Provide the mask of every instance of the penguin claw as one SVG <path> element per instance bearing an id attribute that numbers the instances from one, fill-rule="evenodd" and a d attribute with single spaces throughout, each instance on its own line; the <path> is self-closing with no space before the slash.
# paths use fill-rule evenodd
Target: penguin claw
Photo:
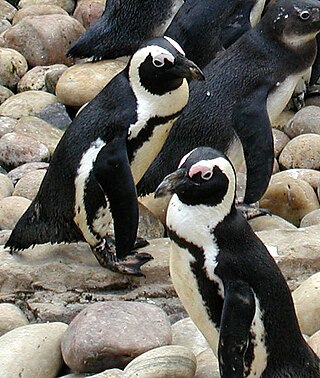
<path id="1" fill-rule="evenodd" d="M 247 220 L 250 220 L 260 216 L 264 216 L 267 215 L 272 216 L 271 212 L 267 209 L 256 207 L 246 204 L 239 204 L 238 202 L 237 207 L 237 209 L 242 213 Z"/>
<path id="2" fill-rule="evenodd" d="M 147 240 L 141 237 L 137 237 L 135 243 L 133 247 L 133 251 L 134 250 L 138 249 L 143 248 L 148 245 L 150 244 Z"/>

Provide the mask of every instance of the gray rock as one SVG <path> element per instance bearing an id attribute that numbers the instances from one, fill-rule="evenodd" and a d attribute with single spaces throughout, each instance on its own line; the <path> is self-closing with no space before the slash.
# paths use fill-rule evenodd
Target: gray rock
<path id="1" fill-rule="evenodd" d="M 14 187 L 10 179 L 5 175 L 0 173 L 0 200 L 4 198 L 12 195 L 14 188 Z"/>
<path id="2" fill-rule="evenodd" d="M 2 116 L 0 116 L 0 138 L 4 135 L 8 133 L 13 132 L 13 128 L 17 121 L 16 119 L 8 117 Z"/>
<path id="3" fill-rule="evenodd" d="M 31 201 L 27 199 L 22 197 L 10 196 L 11 197 L 6 197 L 0 200 L 0 230 L 12 230 L 19 219 L 28 207 L 30 205 Z"/>
<path id="4" fill-rule="evenodd" d="M 0 22 L 0 34 L 12 27 L 11 22 L 5 19 L 1 19 Z"/>
<path id="5" fill-rule="evenodd" d="M 10 88 L 14 88 L 21 78 L 27 72 L 28 68 L 27 62 L 24 56 L 19 52 L 11 48 L 0 47 L 0 85 L 6 86 Z"/>
<path id="6" fill-rule="evenodd" d="M 60 129 L 64 130 L 70 125 L 72 121 L 66 109 L 65 105 L 64 105 L 60 103 L 54 103 L 56 104 L 51 104 L 44 108 L 41 112 L 37 114 L 38 117 L 49 123 L 53 126 Z"/>
<path id="7" fill-rule="evenodd" d="M 14 95 L 14 93 L 8 88 L 4 86 L 0 85 L 0 105 L 4 102 L 10 97 Z"/>
<path id="8" fill-rule="evenodd" d="M 308 343 L 309 345 L 314 351 L 318 356 L 320 359 L 320 330 L 319 330 L 308 339 Z"/>
<path id="9" fill-rule="evenodd" d="M 276 129 L 272 129 L 273 138 L 274 144 L 274 149 L 275 157 L 277 158 L 283 149 L 290 140 L 290 139 L 286 133 L 280 130 Z"/>
<path id="10" fill-rule="evenodd" d="M 49 163 L 41 162 L 32 162 L 30 163 L 26 163 L 12 170 L 8 173 L 8 178 L 13 182 L 14 186 L 21 178 L 23 176 L 29 172 L 36 170 L 45 170 L 49 167 Z"/>
<path id="11" fill-rule="evenodd" d="M 212 350 L 209 348 L 207 349 L 197 356 L 197 368 L 195 376 L 195 378 L 220 378 L 219 368 L 219 364 L 217 358 L 214 354 Z"/>
<path id="12" fill-rule="evenodd" d="M 317 106 L 306 106 L 297 112 L 284 128 L 284 132 L 291 138 L 295 138 L 297 136 L 304 134 L 320 134 L 320 108 Z"/>
<path id="13" fill-rule="evenodd" d="M 17 11 L 17 9 L 12 5 L 6 1 L 2 0 L 0 0 L 0 12 L 1 18 L 5 18 L 6 20 L 11 21 Z"/>
<path id="14" fill-rule="evenodd" d="M 0 164 L 0 172 L 1 174 L 5 174 L 6 176 L 7 172 Z"/>
<path id="15" fill-rule="evenodd" d="M 170 344 L 172 336 L 169 320 L 164 312 L 159 308 L 152 305 L 134 302 L 128 302 L 114 301 L 112 302 L 97 303 L 89 306 L 76 317 L 70 324 L 63 338 L 61 346 L 63 358 L 67 365 L 75 371 L 82 372 L 100 372 L 109 368 L 123 368 L 136 357 L 149 350 L 161 346 Z"/>
<path id="16" fill-rule="evenodd" d="M 56 90 L 56 86 L 58 81 L 67 68 L 67 66 L 64 67 L 66 68 L 61 68 L 59 71 L 58 69 L 53 71 L 48 72 L 45 78 L 45 84 L 48 92 L 54 94 L 55 94 Z"/>
<path id="17" fill-rule="evenodd" d="M 43 4 L 54 5 L 63 8 L 66 12 L 71 13 L 72 13 L 75 7 L 75 0 L 20 0 L 19 3 L 19 8 L 30 7 L 28 6 L 35 5 Z"/>
<path id="18" fill-rule="evenodd" d="M 317 209 L 313 211 L 304 216 L 302 220 L 301 219 L 300 227 L 308 227 L 314 225 L 320 224 L 320 209 Z"/>
<path id="19" fill-rule="evenodd" d="M 47 172 L 44 170 L 35 170 L 30 172 L 29 172 L 23 176 L 22 177 L 17 183 L 13 193 L 14 196 L 18 196 L 26 198 L 32 200 L 34 199 L 38 191 L 44 176 Z"/>
<path id="20" fill-rule="evenodd" d="M 10 303 L 1 303 L 0 306 L 0 337 L 6 333 L 16 328 L 29 324 L 28 320 L 24 314 L 20 309 L 20 308 Z"/>
<path id="21" fill-rule="evenodd" d="M 40 3 L 40 4 L 26 6 L 20 9 L 16 12 L 12 21 L 12 25 L 15 25 L 25 17 L 30 16 L 36 16 L 52 14 L 62 14 L 66 15 L 68 14 L 65 10 L 58 6 L 57 5 L 53 5 Z"/>
<path id="22" fill-rule="evenodd" d="M 280 217 L 276 215 L 272 215 L 272 216 L 267 215 L 265 216 L 261 216 L 251 219 L 249 222 L 250 225 L 255 232 L 271 230 L 278 229 L 296 229 L 298 228 L 291 223 Z"/>
<path id="23" fill-rule="evenodd" d="M 153 215 L 146 207 L 141 204 L 139 204 L 139 221 L 138 234 L 140 237 L 149 238 L 159 238 L 164 237 L 165 231 L 165 229 L 163 225 L 160 220 Z"/>

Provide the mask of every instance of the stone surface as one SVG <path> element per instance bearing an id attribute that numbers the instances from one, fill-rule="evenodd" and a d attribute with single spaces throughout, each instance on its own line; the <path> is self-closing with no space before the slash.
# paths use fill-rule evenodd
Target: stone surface
<path id="1" fill-rule="evenodd" d="M 16 119 L 8 117 L 2 116 L 0 116 L 0 138 L 4 135 L 13 131 L 13 128 L 17 121 Z"/>
<path id="2" fill-rule="evenodd" d="M 316 134 L 305 134 L 296 137 L 289 142 L 284 148 L 281 153 L 279 157 L 279 162 L 280 166 L 286 169 L 295 168 L 299 168 L 320 169 L 320 135 Z"/>
<path id="3" fill-rule="evenodd" d="M 296 310 L 297 315 L 302 333 L 311 336 L 320 329 L 320 271 L 310 277 L 297 288 L 292 294 Z"/>
<path id="4" fill-rule="evenodd" d="M 213 352 L 210 348 L 208 348 L 197 356 L 197 368 L 195 376 L 195 378 L 220 378 L 219 368 L 219 364 L 217 359 Z"/>
<path id="5" fill-rule="evenodd" d="M 48 168 L 49 164 L 44 162 L 32 162 L 30 163 L 26 163 L 12 170 L 8 173 L 8 178 L 13 182 L 14 186 L 21 178 L 23 176 L 29 172 L 36 170 L 45 170 Z"/>
<path id="6" fill-rule="evenodd" d="M 31 201 L 27 199 L 22 197 L 10 196 L 11 197 L 6 197 L 0 200 L 0 230 L 12 230 L 19 219 L 28 207 L 30 205 Z"/>
<path id="7" fill-rule="evenodd" d="M 320 209 L 317 209 L 313 211 L 304 216 L 302 220 L 301 219 L 300 227 L 306 227 L 314 225 L 320 224 Z"/>
<path id="8" fill-rule="evenodd" d="M 290 140 L 290 139 L 286 133 L 280 130 L 276 129 L 272 129 L 273 138 L 274 144 L 274 149 L 275 157 L 277 158 L 283 149 Z"/>
<path id="9" fill-rule="evenodd" d="M 276 215 L 272 215 L 272 216 L 267 215 L 265 216 L 261 216 L 251 219 L 249 222 L 250 225 L 255 232 L 270 230 L 279 229 L 291 229 L 293 230 L 298 228 L 291 223 L 280 217 Z"/>
<path id="10" fill-rule="evenodd" d="M 4 245 L 8 240 L 10 236 L 11 232 L 11 230 L 0 230 L 0 245 Z"/>
<path id="11" fill-rule="evenodd" d="M 306 106 L 297 112 L 292 119 L 292 120 L 288 122 L 284 129 L 284 131 L 290 138 L 294 138 L 299 135 L 312 133 L 313 134 L 320 134 L 320 108 L 317 106 Z"/>
<path id="12" fill-rule="evenodd" d="M 56 87 L 56 94 L 60 102 L 66 105 L 79 107 L 86 103 L 95 97 L 117 73 L 124 69 L 125 65 L 123 62 L 116 60 L 110 60 L 108 61 L 104 61 L 92 63 L 87 63 L 77 64 L 67 69 L 61 76 Z M 73 95 L 77 92 L 77 96 Z"/>
<path id="13" fill-rule="evenodd" d="M 77 6 L 73 14 L 73 17 L 77 19 L 86 29 L 93 23 L 97 21 L 101 16 L 104 11 L 105 7 L 106 0 L 81 0 L 83 1 L 78 1 Z"/>
<path id="14" fill-rule="evenodd" d="M 51 71 L 48 72 L 45 77 L 45 84 L 46 88 L 49 93 L 55 94 L 56 90 L 56 86 L 58 81 L 63 73 L 66 71 L 67 67 L 68 66 L 62 65 L 61 66 L 60 64 L 61 68 L 59 71 L 58 69 Z"/>
<path id="15" fill-rule="evenodd" d="M 22 8 L 27 7 L 31 5 L 36 5 L 45 4 L 58 6 L 62 8 L 69 13 L 72 13 L 75 7 L 75 1 L 73 0 L 20 0 L 19 3 L 19 8 Z"/>
<path id="16" fill-rule="evenodd" d="M 163 225 L 159 219 L 154 216 L 152 212 L 149 211 L 144 205 L 140 204 L 139 205 L 139 220 L 138 235 L 142 237 L 149 238 L 160 238 L 164 237 L 165 231 L 165 229 Z"/>
<path id="17" fill-rule="evenodd" d="M 61 339 L 63 334 L 67 328 L 67 325 L 62 323 L 53 323 L 49 324 L 33 324 L 17 328 L 7 333 L 0 338 L 0 370 L 3 378 L 22 377 L 52 378 L 56 377 L 62 365 L 62 361 L 60 347 Z"/>
<path id="18" fill-rule="evenodd" d="M 11 25 L 10 21 L 9 21 L 5 19 L 0 19 L 0 45 L 1 47 L 5 47 L 5 43 L 1 35 L 1 33 L 2 33 L 6 30 L 10 28 L 11 28 L 12 25 Z"/>
<path id="19" fill-rule="evenodd" d="M 63 9 L 60 6 L 48 4 L 44 4 L 40 3 L 41 4 L 34 5 L 30 5 L 21 9 L 18 10 L 15 14 L 13 18 L 12 24 L 15 25 L 25 17 L 30 16 L 36 16 L 52 14 L 62 14 L 67 15 L 68 13 Z"/>
<path id="20" fill-rule="evenodd" d="M 11 21 L 17 11 L 17 9 L 7 1 L 1 0 L 0 3 L 0 12 L 1 18 L 5 18 L 6 20 Z"/>
<path id="21" fill-rule="evenodd" d="M 308 342 L 309 346 L 313 349 L 320 359 L 320 330 L 319 330 L 309 338 L 307 342 Z"/>
<path id="22" fill-rule="evenodd" d="M 167 196 L 159 198 L 154 198 L 154 194 L 152 193 L 144 197 L 139 197 L 139 202 L 141 203 L 148 209 L 164 224 L 165 224 L 166 214 L 167 209 L 171 196 Z"/>
<path id="23" fill-rule="evenodd" d="M 26 16 L 14 26 L 4 32 L 3 36 L 7 46 L 18 51 L 24 56 L 31 67 L 56 64 L 56 63 L 71 65 L 71 60 L 65 55 L 71 43 L 78 39 L 85 29 L 78 21 L 68 15 L 56 14 L 50 14 L 39 16 Z M 34 43 L 30 43 L 31 39 Z"/>
<path id="24" fill-rule="evenodd" d="M 20 308 L 12 304 L 8 303 L 0 303 L 0 337 L 6 333 L 16 328 L 29 324 L 28 320 L 24 314 L 20 309 Z"/>
<path id="25" fill-rule="evenodd" d="M 30 162 L 48 161 L 50 156 L 48 148 L 39 142 L 32 138 L 27 136 L 14 133 L 10 133 L 4 135 L 0 140 L 0 164 L 10 169 L 14 168 L 22 164 Z"/>
<path id="26" fill-rule="evenodd" d="M 4 198 L 12 195 L 14 188 L 14 187 L 11 180 L 5 175 L 0 173 L 0 200 Z"/>
<path id="27" fill-rule="evenodd" d="M 19 181 L 16 185 L 16 186 L 13 193 L 14 196 L 18 196 L 33 200 L 37 193 L 39 189 L 41 183 L 46 172 L 45 170 L 34 170 L 24 175 Z"/>
<path id="28" fill-rule="evenodd" d="M 57 128 L 64 130 L 70 125 L 72 121 L 64 105 L 60 103 L 57 103 L 46 106 L 41 112 L 37 114 L 37 116 Z"/>
<path id="29" fill-rule="evenodd" d="M 147 304 L 133 302 L 111 301 L 112 302 L 97 303 L 89 306 L 76 317 L 70 324 L 63 338 L 61 346 L 64 360 L 69 367 L 75 371 L 82 372 L 100 372 L 109 368 L 123 368 L 136 357 L 149 350 L 161 346 L 170 344 L 172 337 L 170 325 L 169 321 L 165 313 L 158 307 Z"/>
<path id="30" fill-rule="evenodd" d="M 308 183 L 302 180 L 290 178 L 288 178 L 281 180 L 280 179 L 274 180 L 272 179 L 267 190 L 260 201 L 260 207 L 268 209 L 274 214 L 283 218 L 297 226 L 299 226 L 302 218 L 307 214 L 312 211 L 319 208 L 319 204 L 316 193 Z"/>
<path id="31" fill-rule="evenodd" d="M 289 170 L 282 171 L 277 173 L 272 176 L 272 181 L 274 184 L 277 180 L 282 181 L 280 180 L 285 180 L 288 178 L 297 179 L 305 181 L 310 184 L 313 188 L 315 190 L 317 189 L 320 184 L 320 172 L 314 169 L 287 169 Z"/>
<path id="32" fill-rule="evenodd" d="M 0 107 L 0 116 L 5 116 L 14 118 L 18 119 L 24 116 L 28 116 L 35 115 L 43 110 L 47 106 L 54 103 L 58 102 L 57 98 L 52 94 L 47 93 L 42 91 L 26 91 L 12 96 L 5 101 Z"/>
<path id="33" fill-rule="evenodd" d="M 272 122 L 272 128 L 278 129 L 283 131 L 288 122 L 293 118 L 295 114 L 294 112 L 289 110 L 286 110 L 282 112 L 276 120 Z"/>
<path id="34" fill-rule="evenodd" d="M 26 60 L 24 56 L 20 53 L 12 48 L 8 48 L 0 47 L 0 85 L 6 86 L 10 88 L 14 88 L 21 78 L 24 76 L 28 69 L 28 65 Z"/>
<path id="35" fill-rule="evenodd" d="M 196 359 L 193 353 L 188 349 L 184 347 L 175 345 L 170 345 L 154 349 L 147 352 L 133 360 L 124 370 L 126 378 L 135 378 L 133 377 L 146 378 L 154 377 L 161 378 L 173 377 L 176 378 L 193 378 L 196 370 Z"/>
<path id="36" fill-rule="evenodd" d="M 14 93 L 8 88 L 4 86 L 0 85 L 0 105 L 4 102 L 10 97 L 14 95 Z"/>

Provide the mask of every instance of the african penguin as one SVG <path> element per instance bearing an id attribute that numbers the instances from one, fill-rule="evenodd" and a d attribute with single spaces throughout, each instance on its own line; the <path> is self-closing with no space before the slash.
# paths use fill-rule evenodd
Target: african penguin
<path id="1" fill-rule="evenodd" d="M 146 40 L 132 57 L 125 70 L 116 76 L 77 116 L 66 131 L 55 150 L 51 163 L 36 197 L 16 225 L 6 245 L 13 251 L 24 249 L 36 244 L 84 241 L 88 242 L 101 265 L 115 271 L 141 276 L 140 266 L 152 258 L 149 254 L 139 254 L 128 256 L 133 248 L 135 242 L 138 222 L 138 209 L 135 184 L 141 177 L 161 148 L 173 122 L 178 117 L 188 100 L 188 86 L 187 79 L 203 79 L 203 75 L 197 66 L 186 58 L 179 45 L 168 37 Z M 115 254 L 107 234 L 112 217 L 114 222 L 115 244 Z"/>
<path id="2" fill-rule="evenodd" d="M 173 194 L 168 209 L 166 221 L 172 248 L 170 258 L 170 273 L 174 286 L 183 305 L 218 357 L 221 378 L 320 378 L 320 361 L 305 341 L 300 331 L 290 291 L 280 270 L 262 242 L 255 234 L 244 217 L 235 207 L 235 195 L 236 181 L 235 172 L 228 158 L 221 153 L 208 147 L 199 147 L 187 154 L 181 161 L 177 170 L 165 178 L 155 192 L 155 196 L 162 196 L 168 193 Z"/>
<path id="3" fill-rule="evenodd" d="M 272 171 L 274 158 L 273 143 L 270 121 L 274 120 L 286 106 L 299 79 L 311 67 L 316 55 L 316 36 L 320 29 L 320 2 L 316 0 L 276 0 L 270 2 L 266 12 L 257 26 L 244 34 L 217 59 L 209 63 L 203 71 L 207 79 L 203 86 L 193 82 L 190 86 L 190 101 L 179 119 L 174 125 L 162 150 L 137 186 L 139 195 L 151 193 L 168 173 L 173 170 L 182 156 L 194 148 L 201 145 L 213 147 L 226 153 L 237 169 L 242 160 L 240 152 L 242 146 L 247 168 L 247 183 L 244 201 L 247 205 L 260 199 L 267 187 Z"/>

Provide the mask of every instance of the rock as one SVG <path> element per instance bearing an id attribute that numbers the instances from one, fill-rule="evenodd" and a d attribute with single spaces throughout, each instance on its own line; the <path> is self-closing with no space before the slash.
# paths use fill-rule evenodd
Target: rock
<path id="1" fill-rule="evenodd" d="M 6 197 L 0 200 L 0 230 L 12 230 L 19 219 L 29 206 L 31 201 L 27 199 L 22 197 L 10 196 L 11 197 Z"/>
<path id="2" fill-rule="evenodd" d="M 14 187 L 10 179 L 5 175 L 0 173 L 0 200 L 4 198 L 12 195 L 14 188 Z"/>
<path id="3" fill-rule="evenodd" d="M 296 179 L 289 178 L 282 180 L 278 179 L 274 181 L 272 179 L 267 190 L 260 201 L 260 207 L 268 209 L 274 214 L 283 218 L 297 226 L 299 226 L 302 218 L 307 214 L 312 211 L 319 208 L 319 204 L 316 193 L 308 183 L 302 180 Z"/>
<path id="4" fill-rule="evenodd" d="M 35 170 L 28 173 L 21 178 L 17 184 L 13 193 L 14 196 L 18 196 L 26 198 L 32 200 L 34 199 L 39 189 L 41 183 L 46 172 L 45 170 Z"/>
<path id="5" fill-rule="evenodd" d="M 320 271 L 310 277 L 299 286 L 292 294 L 300 327 L 302 333 L 311 336 L 320 329 Z"/>
<path id="6" fill-rule="evenodd" d="M 172 344 L 177 345 L 184 346 L 190 350 L 197 356 L 202 352 L 208 348 L 209 346 L 206 340 L 202 334 L 198 329 L 192 320 L 188 317 L 179 321 L 172 325 Z"/>
<path id="7" fill-rule="evenodd" d="M 12 27 L 11 22 L 5 19 L 0 19 L 0 34 Z M 5 47 L 5 45 L 4 40 L 0 37 L 3 42 L 2 44 L 0 41 L 0 45 L 1 47 Z"/>
<path id="8" fill-rule="evenodd" d="M 14 93 L 8 88 L 4 86 L 0 85 L 0 105 L 10 97 L 14 95 Z"/>
<path id="9" fill-rule="evenodd" d="M 283 131 L 288 122 L 293 118 L 295 114 L 293 111 L 286 110 L 282 112 L 276 120 L 272 122 L 272 128 L 274 128 Z"/>
<path id="10" fill-rule="evenodd" d="M 2 116 L 0 116 L 0 138 L 4 135 L 13 131 L 13 128 L 17 121 L 16 119 L 8 117 Z"/>
<path id="11" fill-rule="evenodd" d="M 28 69 L 28 65 L 26 60 L 24 56 L 20 53 L 12 48 L 8 48 L 0 47 L 0 84 L 7 87 L 12 88 L 16 86 L 20 79 L 24 76 Z"/>
<path id="12" fill-rule="evenodd" d="M 1 303 L 0 306 L 0 336 L 1 336 L 10 331 L 16 328 L 29 324 L 28 320 L 24 314 L 20 309 L 20 308 L 12 304 L 8 303 Z"/>
<path id="13" fill-rule="evenodd" d="M 309 185 L 311 185 L 314 190 L 316 190 L 320 184 L 320 172 L 314 169 L 288 169 L 288 170 L 277 173 L 272 176 L 272 182 L 274 183 L 277 181 L 286 180 L 289 178 L 302 180 L 306 181 Z"/>
<path id="14" fill-rule="evenodd" d="M 68 14 L 65 10 L 60 7 L 56 5 L 45 4 L 39 3 L 41 4 L 34 5 L 30 5 L 21 9 L 18 10 L 15 14 L 11 25 L 15 25 L 25 17 L 30 16 L 36 16 L 54 14 L 59 14 L 68 15 Z"/>
<path id="15" fill-rule="evenodd" d="M 0 338 L 0 370 L 3 378 L 20 377 L 55 378 L 57 375 L 62 365 L 60 346 L 62 336 L 68 325 L 61 323 L 52 323 L 50 324 L 33 324 L 17 328 L 7 333 Z"/>
<path id="16" fill-rule="evenodd" d="M 154 194 L 152 193 L 144 197 L 139 197 L 139 202 L 141 203 L 148 209 L 165 225 L 167 207 L 171 198 L 171 196 L 167 196 L 160 198 L 154 198 Z"/>
<path id="17" fill-rule="evenodd" d="M 219 368 L 219 364 L 217 359 L 213 352 L 210 348 L 208 348 L 197 356 L 197 368 L 195 376 L 195 378 L 220 378 Z"/>
<path id="18" fill-rule="evenodd" d="M 279 164 L 286 169 L 295 168 L 299 168 L 320 169 L 320 135 L 314 134 L 305 134 L 296 137 L 289 142 L 284 148 L 279 157 Z"/>
<path id="19" fill-rule="evenodd" d="M 1 173 L 6 175 L 7 173 L 7 172 L 0 164 L 0 173 Z"/>
<path id="20" fill-rule="evenodd" d="M 309 97 L 306 98 L 305 103 L 306 106 L 320 106 L 320 97 L 318 93 L 317 95 L 316 95 Z"/>
<path id="21" fill-rule="evenodd" d="M 73 0 L 20 0 L 19 3 L 19 8 L 21 8 L 28 7 L 32 5 L 36 5 L 38 6 L 42 4 L 54 5 L 63 8 L 66 12 L 71 13 L 72 13 L 75 7 L 75 1 Z"/>
<path id="22" fill-rule="evenodd" d="M 31 162 L 48 161 L 50 156 L 48 148 L 39 142 L 32 138 L 27 136 L 14 133 L 10 133 L 4 135 L 0 140 L 0 164 L 10 169 L 14 168 L 22 164 Z"/>
<path id="23" fill-rule="evenodd" d="M 133 360 L 124 370 L 126 378 L 135 378 L 133 377 L 146 378 L 154 377 L 161 378 L 165 378 L 169 377 L 176 378 L 192 378 L 194 377 L 197 365 L 196 359 L 193 353 L 188 349 L 184 347 L 175 345 L 170 345 L 154 349 L 147 352 Z"/>
<path id="24" fill-rule="evenodd" d="M 45 170 L 48 168 L 49 164 L 44 162 L 33 162 L 29 163 L 26 163 L 12 170 L 8 173 L 8 178 L 12 181 L 14 185 L 25 175 L 29 172 L 36 170 Z"/>
<path id="25" fill-rule="evenodd" d="M 78 2 L 75 10 L 73 14 L 73 17 L 77 19 L 86 29 L 92 24 L 98 20 L 102 15 L 104 11 L 105 7 L 106 0 L 83 0 L 79 2 Z"/>
<path id="26" fill-rule="evenodd" d="M 297 112 L 291 120 L 287 124 L 284 129 L 284 131 L 290 138 L 294 138 L 297 136 L 304 134 L 316 134 L 320 135 L 320 108 L 317 106 L 306 106 Z"/>
<path id="27" fill-rule="evenodd" d="M 0 246 L 3 245 L 5 245 L 9 238 L 11 234 L 11 230 L 0 230 Z"/>
<path id="28" fill-rule="evenodd" d="M 301 221 L 300 226 L 301 227 L 308 227 L 314 225 L 320 224 L 320 209 L 317 209 L 313 211 L 304 216 Z"/>
<path id="29" fill-rule="evenodd" d="M 56 64 L 49 66 L 38 66 L 33 68 L 26 73 L 21 79 L 18 84 L 17 88 L 18 92 L 22 92 L 32 90 L 36 90 L 49 92 L 46 86 L 46 77 L 50 71 L 52 73 L 59 72 L 60 76 L 62 72 L 67 69 L 67 66 L 63 64 Z"/>
<path id="30" fill-rule="evenodd" d="M 171 343 L 172 334 L 169 321 L 165 313 L 159 308 L 155 306 L 147 304 L 135 302 L 129 302 L 113 301 L 109 302 L 97 303 L 89 306 L 76 317 L 70 324 L 68 329 L 63 338 L 61 346 L 64 360 L 69 367 L 74 370 L 80 372 L 100 372 L 109 368 L 123 368 L 136 357 L 145 352 L 151 349 Z"/>
<path id="31" fill-rule="evenodd" d="M 271 230 L 278 229 L 288 229 L 288 230 L 292 229 L 293 230 L 298 228 L 291 223 L 280 217 L 276 215 L 272 215 L 272 216 L 267 215 L 265 216 L 261 216 L 251 219 L 249 222 L 250 225 L 255 232 Z"/>
<path id="32" fill-rule="evenodd" d="M 152 212 L 149 211 L 144 205 L 140 204 L 139 205 L 139 223 L 138 234 L 140 237 L 149 238 L 159 238 L 164 237 L 165 231 L 165 229 L 163 225 L 159 219 L 154 216 Z"/>
<path id="33" fill-rule="evenodd" d="M 319 330 L 308 339 L 308 343 L 309 345 L 314 351 L 318 356 L 320 359 L 320 330 Z"/>
<path id="34" fill-rule="evenodd" d="M 46 106 L 41 112 L 37 114 L 37 116 L 57 128 L 64 130 L 70 125 L 72 121 L 64 105 L 60 103 L 57 103 Z"/>
<path id="35" fill-rule="evenodd" d="M 52 157 L 52 155 L 63 134 L 62 131 L 52 126 L 45 121 L 39 118 L 33 116 L 29 116 L 20 118 L 17 123 L 14 127 L 14 131 L 18 134 L 27 136 L 32 138 L 36 140 L 47 147 Z"/>
<path id="36" fill-rule="evenodd" d="M 103 61 L 92 63 L 77 64 L 67 69 L 61 76 L 56 87 L 56 94 L 60 102 L 66 105 L 79 107 L 93 99 L 107 84 L 119 72 L 124 69 L 125 65 L 124 63 L 118 60 L 110 60 L 106 61 Z M 73 95 L 77 92 L 77 96 Z"/>
<path id="37" fill-rule="evenodd" d="M 283 149 L 290 140 L 290 138 L 283 131 L 276 129 L 272 129 L 273 138 L 274 144 L 274 149 L 275 157 L 277 158 Z"/>
<path id="38" fill-rule="evenodd" d="M 11 21 L 17 11 L 17 9 L 12 5 L 6 1 L 2 0 L 0 0 L 0 12 L 1 18 L 5 18 L 6 20 Z"/>
<path id="39" fill-rule="evenodd" d="M 55 94 L 56 90 L 56 86 L 58 81 L 63 73 L 66 71 L 67 67 L 68 66 L 63 65 L 59 65 L 61 67 L 60 71 L 59 69 L 52 70 L 47 73 L 45 77 L 45 85 L 47 89 L 47 92 L 54 94 Z M 58 65 L 54 65 L 57 67 Z"/>
<path id="40" fill-rule="evenodd" d="M 18 51 L 24 56 L 31 67 L 52 65 L 57 63 L 71 65 L 71 60 L 67 58 L 66 53 L 71 43 L 78 39 L 85 30 L 81 24 L 76 20 L 68 15 L 56 14 L 38 16 L 29 16 L 25 17 L 13 27 L 5 31 L 3 35 L 7 46 Z M 31 45 L 29 42 L 34 41 Z"/>
<path id="41" fill-rule="evenodd" d="M 24 116 L 28 116 L 35 115 L 43 110 L 47 106 L 58 102 L 57 98 L 53 95 L 42 91 L 26 91 L 12 96 L 5 101 L 0 107 L 0 116 L 5 116 L 14 118 L 18 119 Z"/>

